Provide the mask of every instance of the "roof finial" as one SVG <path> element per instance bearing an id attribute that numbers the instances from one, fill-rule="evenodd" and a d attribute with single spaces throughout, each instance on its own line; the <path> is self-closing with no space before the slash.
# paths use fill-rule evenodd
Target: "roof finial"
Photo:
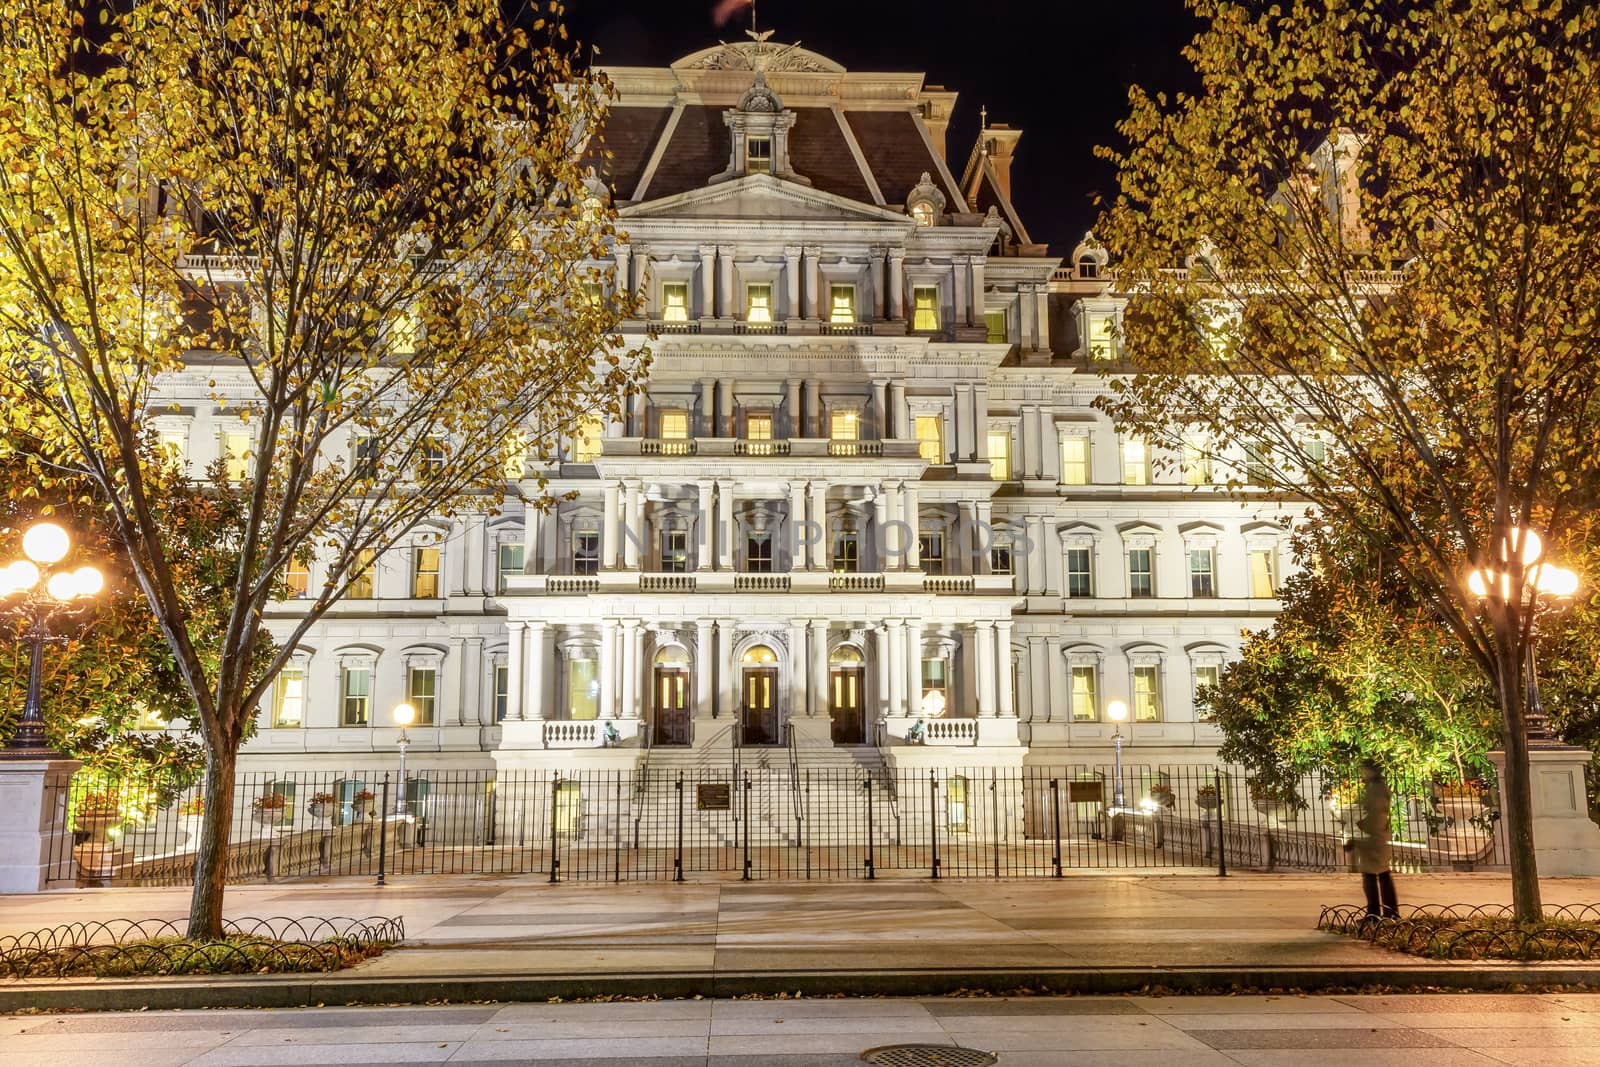
<path id="1" fill-rule="evenodd" d="M 980 107 L 980 121 L 982 129 L 988 129 L 987 114 L 987 108 L 986 104 Z"/>

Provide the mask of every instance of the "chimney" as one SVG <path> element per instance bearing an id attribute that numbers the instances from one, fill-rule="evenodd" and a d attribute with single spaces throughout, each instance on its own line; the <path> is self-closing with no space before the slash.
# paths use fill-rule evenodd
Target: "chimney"
<path id="1" fill-rule="evenodd" d="M 947 143 L 947 130 L 958 96 L 957 92 L 947 91 L 943 86 L 931 85 L 921 91 L 918 105 L 920 114 L 939 156 L 948 164 Z"/>
<path id="2" fill-rule="evenodd" d="M 980 133 L 980 149 L 987 154 L 994 169 L 999 188 L 1009 200 L 1011 194 L 1010 171 L 1015 149 L 1023 131 L 1019 129 L 1014 130 L 1005 124 L 985 124 Z"/>

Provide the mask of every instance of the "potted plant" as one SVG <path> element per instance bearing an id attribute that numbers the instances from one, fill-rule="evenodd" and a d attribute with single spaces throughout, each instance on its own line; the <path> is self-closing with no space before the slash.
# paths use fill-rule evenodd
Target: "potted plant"
<path id="1" fill-rule="evenodd" d="M 1195 800 L 1197 805 L 1201 810 L 1210 811 L 1215 810 L 1219 805 L 1219 793 L 1216 785 L 1209 784 L 1200 786 L 1196 791 Z"/>
<path id="2" fill-rule="evenodd" d="M 335 810 L 336 798 L 333 793 L 319 792 L 312 795 L 308 803 L 307 812 L 314 819 L 320 822 L 330 817 Z"/>
<path id="3" fill-rule="evenodd" d="M 1266 816 L 1270 825 L 1294 821 L 1305 804 L 1292 787 L 1273 785 L 1253 780 L 1249 785 L 1249 793 L 1252 804 L 1257 811 Z"/>
<path id="4" fill-rule="evenodd" d="M 262 825 L 272 825 L 282 821 L 287 808 L 287 796 L 281 793 L 271 792 L 256 798 L 251 802 L 255 820 Z"/>
<path id="5" fill-rule="evenodd" d="M 1469 780 L 1435 786 L 1432 799 L 1435 810 L 1450 821 L 1451 825 L 1466 825 L 1474 818 L 1481 815 L 1484 805 L 1484 791 L 1481 783 Z"/>
<path id="6" fill-rule="evenodd" d="M 74 829 L 86 834 L 91 841 L 103 838 L 107 829 L 122 822 L 120 807 L 113 795 L 103 792 L 84 793 L 79 799 L 74 816 Z"/>
<path id="7" fill-rule="evenodd" d="M 371 789 L 363 789 L 354 794 L 352 801 L 353 816 L 358 819 L 363 817 L 370 818 L 376 814 L 373 805 L 375 794 Z"/>
<path id="8" fill-rule="evenodd" d="M 1176 800 L 1174 792 L 1171 786 L 1164 782 L 1157 782 L 1149 788 L 1149 799 L 1160 808 L 1169 810 L 1175 807 Z"/>

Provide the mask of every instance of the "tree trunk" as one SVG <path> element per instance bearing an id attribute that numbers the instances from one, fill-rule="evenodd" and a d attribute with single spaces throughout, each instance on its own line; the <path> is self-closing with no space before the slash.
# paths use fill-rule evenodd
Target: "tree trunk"
<path id="1" fill-rule="evenodd" d="M 233 820 L 233 804 L 237 754 L 231 749 L 219 751 L 218 746 L 208 745 L 204 793 L 205 809 L 198 852 L 196 856 L 188 931 L 188 937 L 196 940 L 215 939 L 223 936 L 223 916 L 224 888 L 230 833 Z"/>
<path id="2" fill-rule="evenodd" d="M 1504 807 L 1502 825 L 1506 837 L 1510 862 L 1514 913 L 1519 922 L 1535 922 L 1542 919 L 1542 905 L 1535 852 L 1524 700 L 1526 690 L 1525 657 L 1517 654 L 1514 642 L 1502 642 L 1497 669 L 1497 687 L 1503 722 L 1504 773 L 1501 788 Z"/>

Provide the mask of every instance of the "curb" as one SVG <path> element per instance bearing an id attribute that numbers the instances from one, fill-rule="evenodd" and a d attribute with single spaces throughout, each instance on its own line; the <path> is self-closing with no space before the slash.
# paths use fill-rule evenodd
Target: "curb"
<path id="1" fill-rule="evenodd" d="M 231 1008 L 271 1008 L 447 1002 L 536 1002 L 594 997 L 727 998 L 753 995 L 942 996 L 965 991 L 1001 994 L 1114 995 L 1156 990 L 1177 994 L 1277 991 L 1332 992 L 1376 986 L 1405 991 L 1523 991 L 1530 987 L 1600 987 L 1600 966 L 1539 964 L 1328 967 L 1100 968 L 952 971 L 687 972 L 644 975 L 448 975 L 421 977 L 308 979 L 300 976 L 220 977 L 203 981 L 183 979 L 77 981 L 31 980 L 0 986 L 0 1010 L 95 1011 Z"/>

